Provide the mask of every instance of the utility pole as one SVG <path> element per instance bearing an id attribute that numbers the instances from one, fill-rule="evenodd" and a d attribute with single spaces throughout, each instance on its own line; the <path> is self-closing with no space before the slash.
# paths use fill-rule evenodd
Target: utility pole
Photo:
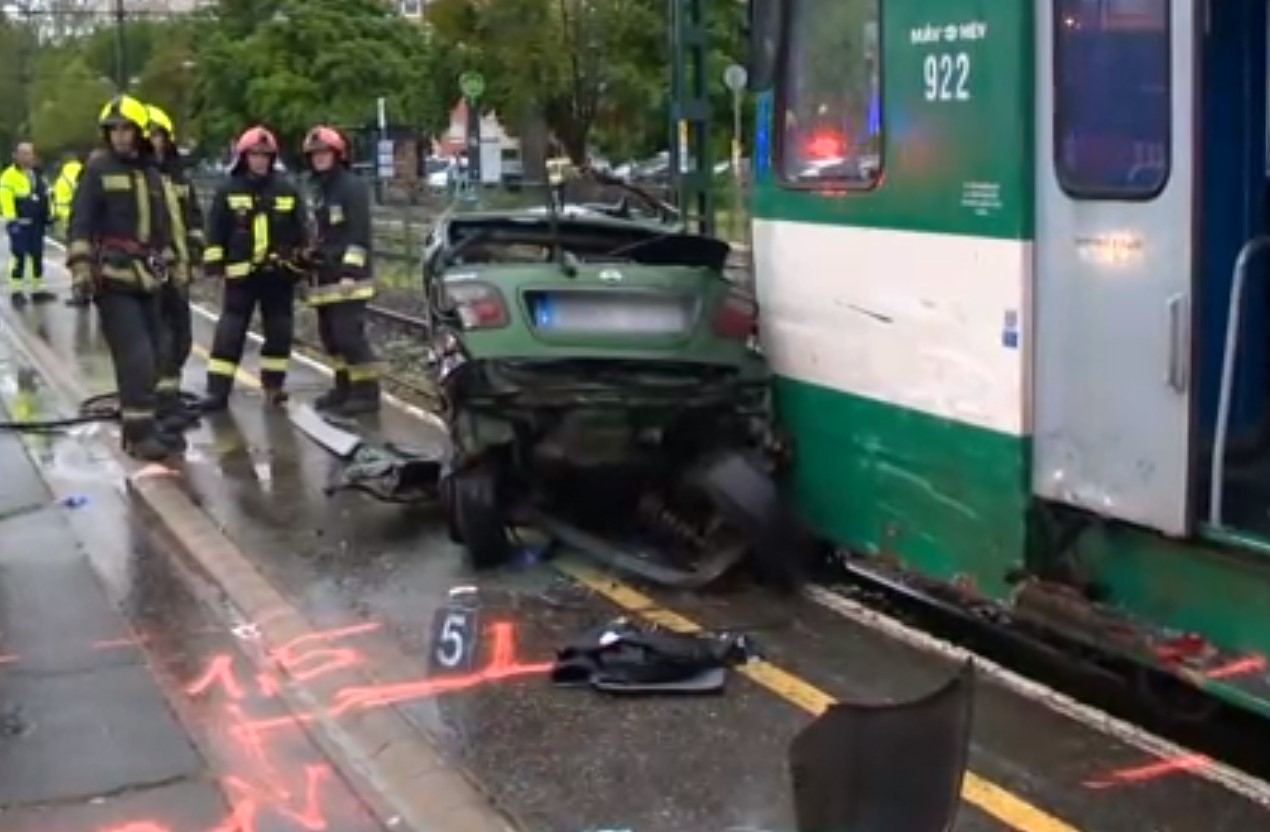
<path id="1" fill-rule="evenodd" d="M 118 92 L 122 94 L 127 92 L 129 79 L 126 55 L 125 30 L 125 13 L 123 0 L 114 0 L 115 44 L 115 52 L 116 84 Z"/>

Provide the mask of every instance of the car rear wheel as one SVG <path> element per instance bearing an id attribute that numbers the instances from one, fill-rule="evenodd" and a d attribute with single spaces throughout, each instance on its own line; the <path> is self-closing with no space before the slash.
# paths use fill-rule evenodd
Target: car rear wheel
<path id="1" fill-rule="evenodd" d="M 719 514 L 728 524 L 744 533 L 749 546 L 751 567 L 763 582 L 784 590 L 795 590 L 803 581 L 814 553 L 814 545 L 810 536 L 783 500 L 774 482 L 748 454 L 727 450 L 711 457 L 695 468 L 690 477 L 694 485 L 709 498 Z"/>
<path id="2" fill-rule="evenodd" d="M 471 565 L 476 569 L 490 568 L 505 564 L 512 554 L 505 511 L 500 498 L 500 472 L 498 466 L 489 460 L 450 475 L 446 486 L 449 506 L 448 517 L 451 538 L 465 545 Z"/>

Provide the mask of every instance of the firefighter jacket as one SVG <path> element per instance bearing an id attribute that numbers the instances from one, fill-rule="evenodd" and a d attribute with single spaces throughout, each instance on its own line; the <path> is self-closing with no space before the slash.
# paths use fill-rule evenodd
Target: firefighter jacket
<path id="1" fill-rule="evenodd" d="M 172 229 L 179 223 L 180 208 L 176 192 L 147 155 L 131 158 L 122 157 L 110 151 L 90 158 L 82 173 L 72 201 L 68 229 L 67 261 L 77 284 L 91 276 L 102 288 L 153 293 L 179 265 Z"/>
<path id="2" fill-rule="evenodd" d="M 50 219 L 49 193 L 47 183 L 42 173 L 38 169 L 25 170 L 13 163 L 0 174 L 0 215 L 6 223 L 15 221 L 25 225 L 46 225 Z"/>
<path id="3" fill-rule="evenodd" d="M 344 167 L 338 166 L 314 177 L 314 212 L 316 228 L 316 262 L 315 285 L 310 288 L 308 299 L 311 305 L 317 306 L 346 301 L 366 301 L 374 296 L 373 276 L 371 263 L 372 245 L 372 224 L 370 191 L 365 182 Z"/>
<path id="4" fill-rule="evenodd" d="M 52 202 L 52 212 L 54 220 L 65 220 L 69 217 L 70 207 L 78 179 L 82 171 L 83 165 L 77 159 L 65 163 L 54 183 Z"/>
<path id="5" fill-rule="evenodd" d="M 173 242 L 178 261 L 181 265 L 174 274 L 181 281 L 189 278 L 192 265 L 202 262 L 204 247 L 203 213 L 194 185 L 190 181 L 179 156 L 173 150 L 173 155 L 157 162 L 157 167 L 166 180 L 166 184 L 175 193 L 179 210 L 174 220 L 173 231 Z"/>
<path id="6" fill-rule="evenodd" d="M 294 261 L 307 245 L 307 213 L 298 189 L 286 178 L 276 173 L 258 179 L 244 173 L 236 173 L 220 186 L 212 198 L 208 212 L 207 243 L 203 261 L 208 276 L 223 276 L 229 279 L 240 279 L 261 268 Z"/>

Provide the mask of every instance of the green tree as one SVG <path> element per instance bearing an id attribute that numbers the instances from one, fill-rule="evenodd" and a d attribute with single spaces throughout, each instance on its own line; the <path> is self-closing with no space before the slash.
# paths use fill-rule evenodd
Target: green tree
<path id="1" fill-rule="evenodd" d="M 30 86 L 37 73 L 38 46 L 34 29 L 24 21 L 0 16 L 0 100 L 5 102 L 6 106 L 0 110 L 0 147 L 10 148 L 29 133 L 30 123 Z"/>
<path id="2" fill-rule="evenodd" d="M 113 83 L 104 78 L 80 56 L 57 66 L 52 65 L 53 54 L 41 55 L 40 71 L 32 88 L 32 100 L 38 103 L 32 111 L 31 137 L 43 156 L 48 159 L 67 150 L 85 151 L 100 139 L 96 116 L 113 91 Z"/>
<path id="3" fill-rule="evenodd" d="M 360 126 L 374 121 L 376 97 L 384 96 L 395 121 L 419 126 L 435 116 L 435 106 L 422 79 L 428 60 L 424 35 L 416 25 L 390 12 L 380 0 L 221 0 L 210 28 L 197 47 L 193 105 L 200 129 L 209 140 L 226 141 L 250 123 L 270 125 L 288 145 L 294 145 L 308 127 L 320 120 L 343 126 Z"/>
<path id="4" fill-rule="evenodd" d="M 197 65 L 195 53 L 191 41 L 192 36 L 190 27 L 173 28 L 170 37 L 156 44 L 147 61 L 140 69 L 138 81 L 134 92 L 143 101 L 160 107 L 174 120 L 179 141 L 187 142 L 199 138 L 192 124 L 193 106 L 193 95 Z"/>
<path id="5" fill-rule="evenodd" d="M 164 43 L 178 26 L 174 21 L 150 20 L 134 17 L 126 20 L 124 31 L 124 67 L 129 80 L 139 75 L 158 45 Z M 118 70 L 117 32 L 113 25 L 96 27 L 86 35 L 73 41 L 82 53 L 89 67 L 99 75 L 113 80 L 117 78 Z"/>
<path id="6" fill-rule="evenodd" d="M 428 7 L 428 22 L 449 53 L 449 61 L 431 79 L 439 86 L 433 95 L 457 99 L 457 76 L 465 69 L 479 69 L 487 76 L 488 90 L 484 104 L 515 121 L 518 113 L 537 111 L 572 158 L 580 161 L 594 142 L 611 154 L 636 156 L 666 147 L 669 133 L 669 31 L 664 0 L 437 0 Z M 706 82 L 723 148 L 730 133 L 730 97 L 722 83 L 723 69 L 741 54 L 739 18 L 732 5 L 706 2 L 709 51 Z"/>

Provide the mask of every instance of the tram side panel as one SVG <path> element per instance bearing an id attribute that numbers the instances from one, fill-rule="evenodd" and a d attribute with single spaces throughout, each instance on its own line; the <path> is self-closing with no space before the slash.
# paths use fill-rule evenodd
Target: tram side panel
<path id="1" fill-rule="evenodd" d="M 784 62 L 774 94 L 772 164 L 756 186 L 755 252 L 766 349 L 778 377 L 776 396 L 782 422 L 795 438 L 797 458 L 792 485 L 804 514 L 825 537 L 853 550 L 894 557 L 914 571 L 1004 598 L 1007 574 L 1023 562 L 1029 489 L 1030 281 L 1033 219 L 1031 10 L 1017 0 L 911 0 L 880 5 L 874 0 L 797 0 L 790 5 Z"/>

